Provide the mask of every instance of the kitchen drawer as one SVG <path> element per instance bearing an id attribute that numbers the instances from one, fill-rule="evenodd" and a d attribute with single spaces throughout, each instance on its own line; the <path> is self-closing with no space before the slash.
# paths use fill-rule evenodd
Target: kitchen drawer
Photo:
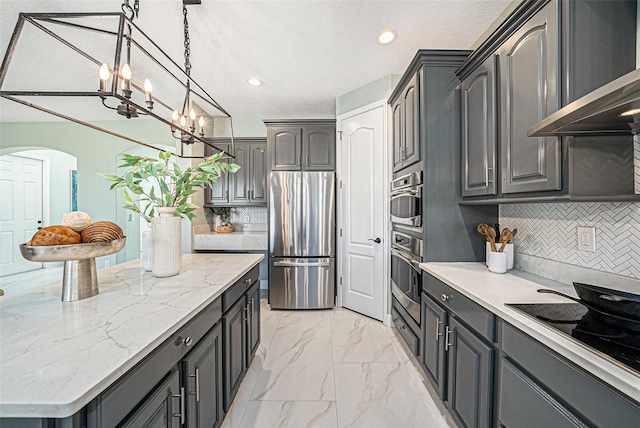
<path id="1" fill-rule="evenodd" d="M 419 355 L 419 340 L 405 321 L 399 314 L 395 306 L 392 309 L 392 320 L 398 331 L 402 336 L 407 344 L 414 355 Z"/>
<path id="2" fill-rule="evenodd" d="M 259 265 L 257 265 L 237 281 L 234 285 L 224 292 L 222 299 L 222 312 L 225 313 L 229 310 L 238 299 L 242 297 L 247 290 L 259 279 Z"/>
<path id="3" fill-rule="evenodd" d="M 482 336 L 492 342 L 495 342 L 496 319 L 495 315 L 490 312 L 436 278 L 426 273 L 423 276 L 423 291 L 429 295 L 443 306 L 451 311 L 457 317 Z"/>
<path id="4" fill-rule="evenodd" d="M 95 421 L 95 425 L 90 423 L 89 426 L 111 427 L 115 426 L 141 402 L 144 398 L 171 370 L 205 335 L 222 317 L 221 299 L 216 299 L 185 325 L 181 328 L 123 376 L 97 398 L 89 404 L 89 414 L 88 419 Z M 191 341 L 186 346 L 185 339 L 190 337 Z"/>
<path id="5" fill-rule="evenodd" d="M 504 322 L 501 344 L 504 354 L 539 384 L 549 391 L 553 391 L 553 395 L 572 409 L 574 413 L 592 425 L 598 426 L 625 427 L 635 425 L 640 418 L 640 405 L 597 379 L 592 375 L 575 366 L 540 343 L 509 324 Z"/>
<path id="6" fill-rule="evenodd" d="M 503 358 L 501 366 L 501 377 L 499 423 L 506 427 L 536 428 L 541 427 L 586 427 L 586 425 L 521 371 L 507 360 Z"/>

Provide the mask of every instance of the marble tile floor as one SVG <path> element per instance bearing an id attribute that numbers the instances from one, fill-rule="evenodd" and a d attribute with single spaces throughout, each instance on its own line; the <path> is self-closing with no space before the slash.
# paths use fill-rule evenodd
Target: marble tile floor
<path id="1" fill-rule="evenodd" d="M 382 323 L 343 308 L 320 311 L 271 311 L 265 300 L 262 300 L 262 315 L 261 344 L 227 416 L 222 428 L 253 427 L 391 427 L 395 428 L 422 427 L 436 428 L 454 426 L 448 414 L 432 398 L 413 363 L 408 357 L 394 329 L 386 327 Z"/>

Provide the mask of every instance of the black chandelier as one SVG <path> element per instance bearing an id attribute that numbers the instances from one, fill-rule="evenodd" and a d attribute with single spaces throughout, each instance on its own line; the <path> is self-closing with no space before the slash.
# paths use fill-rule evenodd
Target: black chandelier
<path id="1" fill-rule="evenodd" d="M 92 13 L 21 13 L 0 69 L 0 96 L 38 110 L 157 150 L 166 136 L 158 125 L 169 131 L 171 136 L 178 141 L 176 156 L 188 158 L 200 158 L 204 155 L 194 155 L 189 147 L 195 143 L 201 143 L 221 151 L 205 139 L 205 127 L 212 130 L 220 120 L 233 141 L 233 124 L 231 115 L 204 90 L 191 76 L 190 43 L 186 5 L 200 4 L 200 0 L 184 0 L 182 5 L 184 36 L 184 68 L 179 65 L 134 23 L 139 11 L 139 0 L 131 6 L 128 0 L 123 0 L 122 12 Z M 116 117 L 132 119 L 143 116 L 155 120 L 152 125 L 131 127 L 113 122 Z M 92 121 L 85 119 L 90 111 L 96 114 L 95 101 L 98 97 L 106 111 L 115 111 L 115 116 L 100 111 Z M 49 64 L 45 69 L 52 76 L 40 76 L 41 69 L 32 67 L 34 57 Z"/>

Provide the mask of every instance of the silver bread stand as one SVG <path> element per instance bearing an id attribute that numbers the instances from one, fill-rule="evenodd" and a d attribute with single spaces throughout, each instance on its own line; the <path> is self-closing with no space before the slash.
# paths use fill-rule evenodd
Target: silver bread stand
<path id="1" fill-rule="evenodd" d="M 29 246 L 25 244 L 20 245 L 21 254 L 25 259 L 36 262 L 59 262 L 64 261 L 64 265 L 62 285 L 62 301 L 67 302 L 80 300 L 97 295 L 99 291 L 95 258 L 112 254 L 117 252 L 124 248 L 126 241 L 126 237 L 121 239 L 112 241 L 93 243 L 52 246 Z"/>

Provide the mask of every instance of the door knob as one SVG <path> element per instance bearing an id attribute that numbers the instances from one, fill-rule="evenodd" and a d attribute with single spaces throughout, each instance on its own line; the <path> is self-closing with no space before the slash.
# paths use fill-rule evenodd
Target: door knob
<path id="1" fill-rule="evenodd" d="M 371 239 L 370 237 L 368 240 L 376 243 L 379 244 L 381 243 L 381 239 L 379 238 Z"/>

